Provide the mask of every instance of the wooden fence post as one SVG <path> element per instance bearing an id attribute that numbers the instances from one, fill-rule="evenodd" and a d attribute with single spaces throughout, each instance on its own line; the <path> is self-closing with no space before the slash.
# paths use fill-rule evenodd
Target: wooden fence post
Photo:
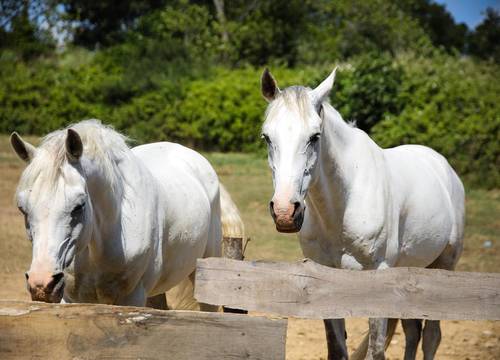
<path id="1" fill-rule="evenodd" d="M 243 245 L 243 238 L 239 237 L 223 237 L 223 257 L 235 260 L 244 260 Z M 245 314 L 249 313 L 245 310 L 232 308 L 223 306 L 223 311 L 227 313 L 232 313 Z"/>

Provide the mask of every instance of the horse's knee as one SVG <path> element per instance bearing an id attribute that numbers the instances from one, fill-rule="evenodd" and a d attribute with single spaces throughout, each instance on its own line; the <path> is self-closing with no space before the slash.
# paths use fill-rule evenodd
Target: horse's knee
<path id="1" fill-rule="evenodd" d="M 385 343 L 387 332 L 387 325 L 388 319 L 377 319 L 369 318 L 369 339 L 368 348 L 367 359 L 381 360 L 385 359 Z"/>
<path id="2" fill-rule="evenodd" d="M 417 346 L 421 338 L 422 328 L 422 320 L 418 319 L 402 319 L 401 321 L 406 340 L 406 344 L 409 345 L 409 344 Z"/>
<path id="3" fill-rule="evenodd" d="M 405 336 L 406 344 L 405 349 L 405 353 L 404 360 L 413 360 L 416 358 L 416 354 L 419 342 L 421 338 L 422 328 L 422 320 L 418 319 L 402 319 L 402 325 Z"/>
<path id="4" fill-rule="evenodd" d="M 346 342 L 347 334 L 345 330 L 345 323 L 344 319 L 325 319 L 324 322 L 326 336 L 328 349 L 328 359 L 331 360 L 335 359 L 336 360 L 348 359 L 347 347 Z"/>
<path id="5" fill-rule="evenodd" d="M 437 320 L 426 320 L 425 325 L 423 332 L 422 349 L 424 353 L 424 360 L 430 360 L 434 359 L 434 357 L 441 340 L 441 335 L 440 322 Z"/>

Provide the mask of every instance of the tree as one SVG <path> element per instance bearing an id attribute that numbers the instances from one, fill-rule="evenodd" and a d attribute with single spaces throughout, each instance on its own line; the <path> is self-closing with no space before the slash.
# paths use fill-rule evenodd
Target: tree
<path id="1" fill-rule="evenodd" d="M 464 23 L 456 24 L 452 16 L 443 5 L 427 0 L 401 0 L 396 2 L 400 7 L 412 17 L 416 19 L 429 36 L 433 44 L 437 46 L 442 46 L 449 51 L 455 49 L 461 52 L 464 52 L 467 35 L 467 27 Z"/>
<path id="2" fill-rule="evenodd" d="M 500 13 L 496 10 L 492 8 L 488 8 L 486 11 L 486 16 L 482 23 L 478 25 L 474 31 L 470 36 L 468 42 L 470 54 L 474 55 L 480 58 L 490 60 L 500 64 Z"/>
<path id="3" fill-rule="evenodd" d="M 43 1 L 31 0 L 16 1 L 2 0 L 0 3 L 0 49 L 9 49 L 20 55 L 24 60 L 28 60 L 44 54 L 48 54 L 55 49 L 55 42 L 50 32 L 49 16 L 48 16 L 50 4 Z M 39 24 L 43 22 L 45 23 L 45 29 Z"/>
<path id="4" fill-rule="evenodd" d="M 64 7 L 65 18 L 75 26 L 73 43 L 91 48 L 98 46 L 106 46 L 118 43 L 124 40 L 126 32 L 131 29 L 136 22 L 138 18 L 156 9 L 163 7 L 168 2 L 165 0 L 128 0 L 124 1 L 102 0 L 61 0 L 60 5 Z"/>

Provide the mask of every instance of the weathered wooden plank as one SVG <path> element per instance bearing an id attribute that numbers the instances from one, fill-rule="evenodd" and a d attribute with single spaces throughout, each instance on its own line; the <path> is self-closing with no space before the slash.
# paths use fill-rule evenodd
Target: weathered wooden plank
<path id="1" fill-rule="evenodd" d="M 297 263 L 268 263 L 209 258 L 197 260 L 196 283 L 195 296 L 197 300 L 212 304 L 223 304 L 234 308 L 308 318 L 382 317 L 403 318 L 474 320 L 500 320 L 500 273 L 472 273 L 414 268 L 396 268 L 374 271 L 352 271 L 335 269 L 323 266 L 306 259 Z"/>
<path id="2" fill-rule="evenodd" d="M 33 302 L 0 301 L 0 359 L 209 359 L 285 359 L 286 320 L 228 314 L 179 311 L 165 311 L 142 308 L 101 305 L 77 304 L 57 305 Z"/>

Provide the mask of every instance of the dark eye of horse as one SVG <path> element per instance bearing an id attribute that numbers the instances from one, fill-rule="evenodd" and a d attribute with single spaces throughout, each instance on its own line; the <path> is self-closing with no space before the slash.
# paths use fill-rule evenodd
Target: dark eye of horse
<path id="1" fill-rule="evenodd" d="M 19 206 L 18 209 L 26 218 L 27 213 L 23 210 L 23 208 Z"/>
<path id="2" fill-rule="evenodd" d="M 319 139 L 321 134 L 320 133 L 316 133 L 312 135 L 309 139 L 309 143 L 311 144 L 315 144 Z"/>
<path id="3" fill-rule="evenodd" d="M 271 141 L 269 137 L 267 136 L 269 135 L 263 134 L 262 133 L 261 138 L 265 140 L 268 145 L 272 144 L 271 143 Z"/>
<path id="4" fill-rule="evenodd" d="M 85 203 L 82 203 L 78 205 L 71 211 L 72 216 L 75 216 L 81 214 L 85 206 Z"/>

